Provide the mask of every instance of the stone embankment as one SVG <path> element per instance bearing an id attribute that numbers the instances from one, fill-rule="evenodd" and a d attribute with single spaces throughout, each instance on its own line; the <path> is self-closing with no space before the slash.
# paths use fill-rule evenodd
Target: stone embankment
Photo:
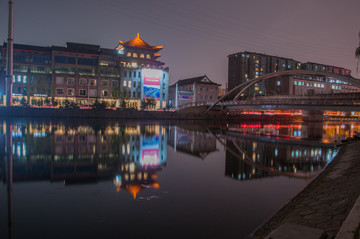
<path id="1" fill-rule="evenodd" d="M 359 225 L 359 221 L 356 222 L 352 221 L 353 228 L 349 229 L 343 226 L 344 222 L 347 224 L 352 220 L 350 216 L 348 220 L 346 220 L 351 210 L 353 215 L 357 211 L 352 209 L 360 194 L 360 140 L 345 144 L 341 147 L 339 153 L 322 173 L 316 178 L 301 192 L 271 218 L 255 231 L 250 237 L 258 239 L 263 238 L 303 238 L 301 232 L 305 233 L 306 229 L 320 229 L 328 236 L 312 237 L 310 238 L 332 238 L 346 230 L 350 231 L 350 235 L 355 235 Z M 292 233 L 298 229 L 298 237 L 286 237 L 286 233 Z M 271 237 L 266 237 L 272 232 Z M 284 229 L 278 229 L 281 225 Z M 355 238 L 352 236 L 345 238 Z M 355 218 L 359 218 L 358 214 Z"/>

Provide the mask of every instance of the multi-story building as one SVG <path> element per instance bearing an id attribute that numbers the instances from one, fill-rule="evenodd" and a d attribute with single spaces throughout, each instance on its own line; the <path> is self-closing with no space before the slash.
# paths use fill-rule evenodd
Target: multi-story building
<path id="1" fill-rule="evenodd" d="M 221 85 L 216 83 L 212 81 L 205 75 L 201 76 L 192 78 L 179 80 L 179 81 L 169 87 L 169 105 L 175 107 L 181 106 L 190 103 L 210 102 L 213 103 L 218 99 L 219 88 Z"/>
<path id="2" fill-rule="evenodd" d="M 228 85 L 230 90 L 247 81 L 269 73 L 288 70 L 307 70 L 333 73 L 341 75 L 351 75 L 351 70 L 339 67 L 309 62 L 303 63 L 292 59 L 255 53 L 245 51 L 233 54 L 228 56 L 229 60 L 228 67 Z M 250 95 L 305 95 L 324 94 L 350 92 L 358 92 L 359 88 L 338 79 L 329 77 L 314 76 L 293 75 L 289 76 L 282 76 L 258 83 L 251 87 L 247 93 Z"/>
<path id="3" fill-rule="evenodd" d="M 245 51 L 229 55 L 228 58 L 228 86 L 230 90 L 243 83 L 247 81 L 269 73 L 280 71 L 289 70 L 300 69 L 301 63 L 295 60 L 288 58 L 274 56 Z M 264 82 L 260 82 L 251 88 L 248 93 L 256 95 L 265 95 L 266 90 L 266 86 Z"/>
<path id="4" fill-rule="evenodd" d="M 110 106 L 120 106 L 121 101 L 125 101 L 127 107 L 139 108 L 141 100 L 148 98 L 155 98 L 158 108 L 165 107 L 167 103 L 169 75 L 168 68 L 164 68 L 164 63 L 157 60 L 161 55 L 157 53 L 163 48 L 159 46 L 151 46 L 138 36 L 127 42 L 120 41 L 115 49 L 102 48 L 98 45 L 94 45 L 68 42 L 65 47 L 57 46 L 46 47 L 14 44 L 14 68 L 13 91 L 14 100 L 24 98 L 32 105 L 40 104 L 51 98 L 61 104 L 66 100 L 75 102 L 80 105 L 93 104 L 96 100 L 106 102 Z M 7 43 L 0 47 L 0 94 L 5 96 L 6 57 Z"/>
<path id="5" fill-rule="evenodd" d="M 310 62 L 306 62 L 308 63 L 302 63 L 301 65 L 301 69 L 306 70 L 318 71 L 323 72 L 329 72 L 342 75 L 351 75 L 351 70 L 346 69 L 341 67 L 332 66 L 316 63 Z"/>
<path id="6" fill-rule="evenodd" d="M 360 88 L 352 85 L 347 82 L 333 78 L 331 78 L 316 76 L 293 75 L 291 76 L 286 76 L 278 77 L 271 79 L 267 80 L 266 85 L 266 96 L 286 95 L 309 96 L 322 94 L 345 93 L 353 93 L 360 92 Z"/>

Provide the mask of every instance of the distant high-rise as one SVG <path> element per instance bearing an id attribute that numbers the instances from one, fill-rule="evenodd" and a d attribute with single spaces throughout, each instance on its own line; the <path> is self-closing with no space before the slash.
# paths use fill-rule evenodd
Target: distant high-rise
<path id="1" fill-rule="evenodd" d="M 257 53 L 244 51 L 244 52 L 235 53 L 228 56 L 228 90 L 232 89 L 244 82 L 256 78 L 265 74 L 271 73 L 279 71 L 289 70 L 300 69 L 301 63 L 298 61 L 288 58 L 280 57 Z M 265 95 L 266 88 L 264 82 L 260 82 L 250 89 L 251 94 L 253 93 L 256 95 Z"/>

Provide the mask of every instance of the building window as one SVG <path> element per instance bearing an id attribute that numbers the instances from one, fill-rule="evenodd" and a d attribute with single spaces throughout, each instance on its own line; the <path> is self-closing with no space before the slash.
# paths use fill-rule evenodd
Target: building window
<path id="1" fill-rule="evenodd" d="M 281 84 L 280 80 L 279 82 L 278 80 L 276 83 L 277 86 L 280 86 Z"/>
<path id="2" fill-rule="evenodd" d="M 136 75 L 136 71 L 133 72 L 133 76 L 135 79 Z"/>
<path id="3" fill-rule="evenodd" d="M 27 76 L 25 74 L 23 77 L 23 83 L 27 83 Z"/>
<path id="4" fill-rule="evenodd" d="M 107 87 L 108 85 L 108 80 L 102 80 L 102 85 L 103 87 Z"/>
<path id="5" fill-rule="evenodd" d="M 127 81 L 125 79 L 123 82 L 123 86 L 126 87 L 127 85 Z"/>
<path id="6" fill-rule="evenodd" d="M 140 54 L 140 58 L 144 58 L 146 56 L 144 54 Z"/>
<path id="7" fill-rule="evenodd" d="M 67 84 L 70 85 L 75 85 L 75 79 L 73 78 L 68 78 L 67 80 Z"/>
<path id="8" fill-rule="evenodd" d="M 127 77 L 127 71 L 124 71 L 124 77 Z"/>
<path id="9" fill-rule="evenodd" d="M 294 81 L 294 85 L 297 85 L 297 81 Z M 300 82 L 299 81 L 299 83 L 300 83 Z"/>
<path id="10" fill-rule="evenodd" d="M 79 91 L 79 95 L 82 96 L 86 96 L 86 90 L 82 89 L 80 90 Z"/>
<path id="11" fill-rule="evenodd" d="M 141 72 L 139 70 L 138 75 L 139 79 L 141 76 Z"/>
<path id="12" fill-rule="evenodd" d="M 134 98 L 136 93 L 137 92 L 133 92 L 132 96 L 133 95 Z"/>
<path id="13" fill-rule="evenodd" d="M 92 86 L 96 86 L 96 79 L 91 79 L 90 82 L 91 87 Z"/>
<path id="14" fill-rule="evenodd" d="M 112 83 L 112 87 L 118 87 L 118 81 L 117 80 L 113 80 Z"/>
<path id="15" fill-rule="evenodd" d="M 92 97 L 96 97 L 97 95 L 97 90 L 95 89 L 90 89 L 89 92 L 89 96 Z"/>
<path id="16" fill-rule="evenodd" d="M 127 57 L 131 57 L 132 53 L 131 55 L 131 52 L 128 52 L 127 55 Z"/>
<path id="17" fill-rule="evenodd" d="M 79 85 L 84 86 L 88 85 L 87 84 L 87 79 L 83 78 L 80 78 L 79 83 Z"/>
<path id="18" fill-rule="evenodd" d="M 147 53 L 146 58 L 149 59 L 151 58 L 149 53 L 148 55 Z"/>
<path id="19" fill-rule="evenodd" d="M 108 96 L 108 91 L 106 90 L 102 90 L 102 96 Z"/>
<path id="20" fill-rule="evenodd" d="M 131 87 L 131 81 L 128 81 L 128 87 Z"/>
<path id="21" fill-rule="evenodd" d="M 135 89 L 136 87 L 136 81 L 134 81 L 133 86 Z"/>
<path id="22" fill-rule="evenodd" d="M 64 84 L 64 78 L 62 77 L 56 77 L 56 83 L 57 85 L 61 85 Z"/>
<path id="23" fill-rule="evenodd" d="M 137 53 L 133 53 L 133 57 L 136 58 L 138 57 L 138 54 Z"/>
<path id="24" fill-rule="evenodd" d="M 74 96 L 75 94 L 74 89 L 67 89 L 67 95 L 70 96 Z"/>
<path id="25" fill-rule="evenodd" d="M 62 95 L 63 93 L 63 89 L 62 88 L 58 88 L 57 90 L 56 88 L 56 91 L 58 95 Z"/>

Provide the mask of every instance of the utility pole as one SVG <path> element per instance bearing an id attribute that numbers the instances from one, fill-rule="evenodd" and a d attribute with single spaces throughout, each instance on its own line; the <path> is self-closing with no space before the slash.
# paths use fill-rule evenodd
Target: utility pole
<path id="1" fill-rule="evenodd" d="M 6 106 L 11 106 L 12 104 L 12 98 L 13 78 L 13 0 L 9 0 L 9 11 L 8 28 L 8 32 L 7 53 L 7 68 L 6 87 Z"/>

